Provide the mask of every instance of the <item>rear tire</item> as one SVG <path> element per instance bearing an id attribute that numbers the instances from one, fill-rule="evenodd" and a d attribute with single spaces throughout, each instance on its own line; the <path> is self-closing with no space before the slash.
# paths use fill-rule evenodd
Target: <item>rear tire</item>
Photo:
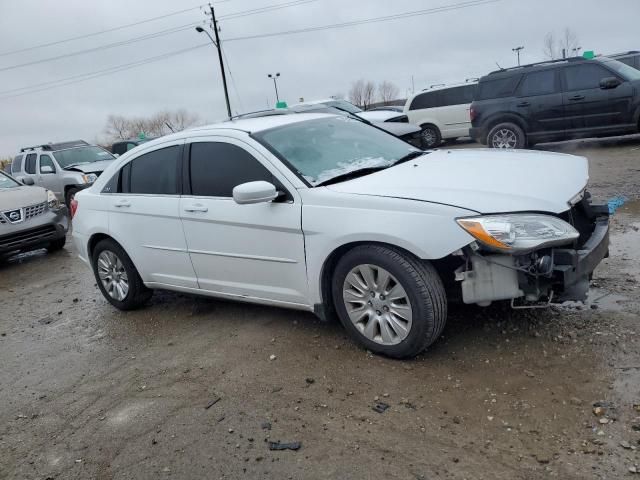
<path id="1" fill-rule="evenodd" d="M 487 144 L 490 148 L 513 149 L 524 149 L 527 143 L 527 139 L 523 130 L 516 124 L 509 122 L 504 122 L 496 125 L 491 129 L 487 137 Z"/>
<path id="2" fill-rule="evenodd" d="M 66 236 L 59 239 L 50 242 L 47 248 L 48 252 L 55 252 L 61 250 L 65 246 L 66 240 Z"/>
<path id="3" fill-rule="evenodd" d="M 363 245 L 350 250 L 339 260 L 332 278 L 332 298 L 339 317 L 343 325 L 352 338 L 371 351 L 394 358 L 408 358 L 417 355 L 434 342 L 440 335 L 447 319 L 447 301 L 442 281 L 433 267 L 402 251 L 380 245 Z"/>
<path id="4" fill-rule="evenodd" d="M 122 247 L 111 239 L 104 239 L 97 244 L 92 254 L 92 265 L 97 284 L 104 297 L 114 306 L 121 310 L 132 310 L 141 307 L 151 298 L 153 291 L 146 287 L 133 263 Z"/>
<path id="5" fill-rule="evenodd" d="M 427 124 L 422 126 L 421 137 L 421 145 L 423 149 L 430 149 L 435 148 L 440 145 L 442 141 L 441 134 L 438 128 L 431 124 Z"/>

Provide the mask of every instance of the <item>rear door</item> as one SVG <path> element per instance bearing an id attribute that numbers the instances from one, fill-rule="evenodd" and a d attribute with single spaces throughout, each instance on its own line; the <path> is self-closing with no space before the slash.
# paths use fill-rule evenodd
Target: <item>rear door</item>
<path id="1" fill-rule="evenodd" d="M 180 203 L 182 156 L 184 140 L 178 140 L 158 145 L 144 151 L 122 167 L 118 178 L 108 183 L 109 191 L 103 192 L 109 201 L 109 230 L 113 237 L 120 243 L 131 258 L 145 282 L 152 282 L 158 287 L 165 285 L 197 289 L 197 282 L 187 249 L 179 211 Z"/>
<path id="2" fill-rule="evenodd" d="M 443 138 L 454 138 L 464 136 L 468 136 L 468 131 L 471 126 L 470 115 L 470 105 L 473 100 L 476 84 L 454 87 L 440 91 L 440 99 L 442 106 L 437 109 L 437 115 L 441 120 L 444 126 L 442 134 Z"/>
<path id="3" fill-rule="evenodd" d="M 308 296 L 304 243 L 301 222 L 302 204 L 297 192 L 267 159 L 249 144 L 240 140 L 226 137 L 206 137 L 191 139 L 189 160 L 185 169 L 187 183 L 181 204 L 181 214 L 190 255 L 201 289 L 230 296 L 306 305 Z M 258 180 L 268 181 L 285 194 L 273 202 L 248 205 L 237 204 L 232 197 L 232 189 L 239 184 Z"/>
<path id="4" fill-rule="evenodd" d="M 597 133 L 602 130 L 610 130 L 627 125 L 631 123 L 631 104 L 633 96 L 633 89 L 630 84 L 600 64 L 594 62 L 568 66 L 563 69 L 565 93 L 564 94 L 565 110 L 571 121 L 571 129 L 573 133 Z M 623 83 L 614 89 L 600 89 L 601 79 L 617 76 Z"/>
<path id="5" fill-rule="evenodd" d="M 40 154 L 38 162 L 38 182 L 41 186 L 50 190 L 62 201 L 64 201 L 64 194 L 60 172 L 58 167 L 50 155 L 46 154 Z"/>
<path id="6" fill-rule="evenodd" d="M 515 100 L 514 110 L 527 121 L 530 134 L 562 134 L 567 127 L 567 120 L 565 116 L 563 102 L 563 94 L 560 87 L 557 69 L 549 69 L 527 73 L 519 84 Z"/>

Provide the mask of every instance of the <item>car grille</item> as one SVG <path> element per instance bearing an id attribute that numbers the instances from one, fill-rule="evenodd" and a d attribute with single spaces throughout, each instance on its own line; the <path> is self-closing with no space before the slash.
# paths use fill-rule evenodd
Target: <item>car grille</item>
<path id="1" fill-rule="evenodd" d="M 47 207 L 47 203 L 45 202 L 40 204 L 34 205 L 27 207 L 24 209 L 25 213 L 25 220 L 27 220 L 34 217 L 42 214 L 46 211 Z"/>
<path id="2" fill-rule="evenodd" d="M 0 224 L 3 224 L 8 223 L 2 214 L 0 214 Z"/>
<path id="3" fill-rule="evenodd" d="M 46 226 L 38 227 L 33 229 L 25 230 L 12 234 L 0 237 L 0 250 L 6 250 L 19 249 L 23 244 L 30 243 L 36 243 L 39 241 L 44 241 L 48 240 L 50 236 L 56 232 L 55 226 L 51 225 L 44 225 Z"/>

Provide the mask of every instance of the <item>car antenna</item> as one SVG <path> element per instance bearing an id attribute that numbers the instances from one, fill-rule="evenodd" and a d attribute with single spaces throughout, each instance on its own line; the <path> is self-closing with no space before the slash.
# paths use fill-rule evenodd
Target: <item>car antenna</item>
<path id="1" fill-rule="evenodd" d="M 175 133 L 175 130 L 172 126 L 168 121 L 165 121 L 165 125 L 170 129 L 172 133 Z"/>
<path id="2" fill-rule="evenodd" d="M 495 63 L 498 67 L 500 70 L 505 70 L 498 64 L 497 60 Z"/>

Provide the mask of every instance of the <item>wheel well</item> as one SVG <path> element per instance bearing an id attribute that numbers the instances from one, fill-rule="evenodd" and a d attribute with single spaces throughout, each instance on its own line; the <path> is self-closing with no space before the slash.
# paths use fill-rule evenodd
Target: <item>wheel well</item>
<path id="1" fill-rule="evenodd" d="M 438 126 L 433 123 L 427 122 L 420 125 L 420 128 L 423 129 L 428 126 L 435 128 L 438 132 L 442 132 L 441 131 Z"/>
<path id="2" fill-rule="evenodd" d="M 90 262 L 93 255 L 93 251 L 95 247 L 100 241 L 105 239 L 109 239 L 115 242 L 115 239 L 114 239 L 108 235 L 100 233 L 91 236 L 88 243 L 88 258 Z"/>
<path id="3" fill-rule="evenodd" d="M 362 245 L 376 245 L 386 247 L 410 256 L 420 261 L 425 261 L 418 258 L 411 252 L 398 246 L 382 242 L 364 241 L 347 243 L 335 249 L 327 258 L 322 266 L 320 283 L 322 306 L 317 307 L 313 310 L 324 320 L 328 320 L 334 318 L 338 318 L 333 301 L 331 289 L 332 277 L 338 262 L 346 253 L 355 248 Z M 444 280 L 445 275 L 449 270 L 449 264 L 445 264 L 440 261 L 433 261 L 432 264 L 442 279 Z"/>
<path id="4" fill-rule="evenodd" d="M 520 127 L 526 135 L 527 133 L 527 129 L 524 120 L 517 116 L 513 115 L 509 115 L 507 116 L 495 117 L 491 119 L 487 122 L 486 135 L 488 136 L 491 130 L 497 125 L 501 123 L 513 123 Z"/>

